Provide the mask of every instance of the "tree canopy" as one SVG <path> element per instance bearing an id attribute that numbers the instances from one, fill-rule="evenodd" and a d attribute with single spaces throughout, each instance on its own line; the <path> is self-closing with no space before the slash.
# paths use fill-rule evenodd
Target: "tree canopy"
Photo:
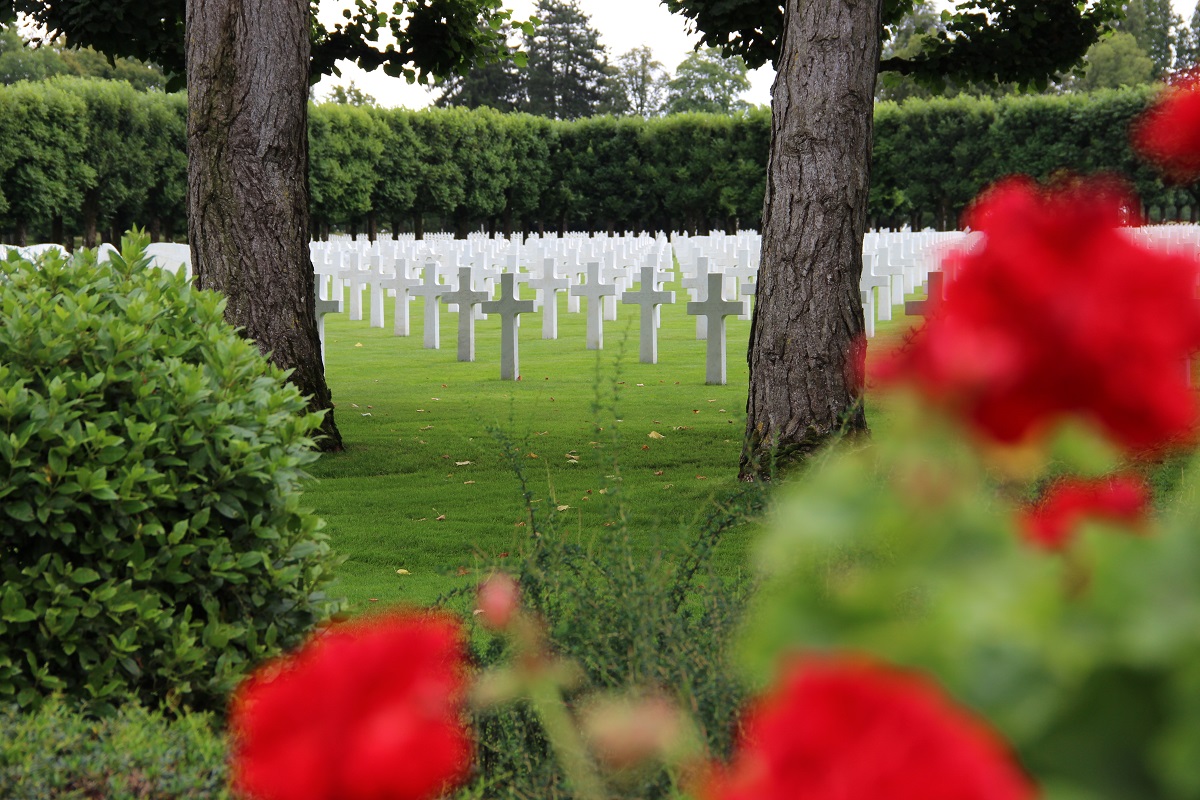
<path id="1" fill-rule="evenodd" d="M 321 24 L 316 17 L 317 0 L 309 0 L 312 11 L 311 75 L 338 74 L 336 62 L 344 58 L 368 70 L 381 68 L 386 74 L 414 81 L 430 81 L 434 76 L 466 71 L 473 62 L 500 58 L 506 54 L 505 44 L 512 17 L 499 0 L 397 0 L 391 14 L 379 9 L 378 0 L 356 0 L 354 8 L 344 11 L 345 22 L 329 27 Z M 52 39 L 64 36 L 75 45 L 92 47 L 111 56 L 126 56 L 157 64 L 174 77 L 173 88 L 183 87 L 186 0 L 4 0 L 0 5 L 0 22 L 15 20 L 17 13 L 26 14 L 49 32 Z M 388 32 L 394 43 L 380 47 L 380 35 Z M 516 26 L 531 29 L 522 22 Z"/>
<path id="2" fill-rule="evenodd" d="M 692 52 L 677 67 L 675 77 L 668 82 L 669 92 L 666 109 L 671 113 L 698 112 L 729 114 L 745 110 L 749 105 L 739 99 L 739 95 L 750 88 L 747 65 L 740 56 L 725 57 L 715 48 L 707 48 Z"/>
<path id="3" fill-rule="evenodd" d="M 938 82 L 948 73 L 966 81 L 1014 82 L 1030 86 L 1045 82 L 1064 66 L 1081 60 L 1101 30 L 1110 25 L 1121 13 L 1121 0 L 1092 0 L 1082 3 L 1072 0 L 960 0 L 953 10 L 944 13 L 941 26 L 933 35 L 923 38 L 919 51 L 883 58 L 880 71 L 892 71 Z M 671 11 L 685 16 L 706 45 L 719 48 L 727 55 L 740 55 L 751 69 L 778 61 L 784 11 L 778 0 L 661 0 Z M 886 26 L 897 26 L 918 0 L 883 0 L 882 22 Z"/>

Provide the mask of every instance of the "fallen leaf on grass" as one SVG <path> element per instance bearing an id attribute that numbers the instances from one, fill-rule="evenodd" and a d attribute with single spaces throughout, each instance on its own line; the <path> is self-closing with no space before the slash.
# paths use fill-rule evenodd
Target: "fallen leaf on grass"
<path id="1" fill-rule="evenodd" d="M 457 466 L 463 466 L 470 465 L 474 462 L 468 460 L 466 461 L 456 461 L 455 464 Z"/>
<path id="2" fill-rule="evenodd" d="M 432 425 L 427 425 L 422 427 L 418 430 L 423 431 L 432 429 L 435 427 Z"/>
<path id="3" fill-rule="evenodd" d="M 456 576 L 463 576 L 467 575 L 469 571 L 466 567 L 460 567 L 456 571 Z"/>
<path id="4" fill-rule="evenodd" d="M 697 475 L 696 478 L 698 480 L 707 480 L 707 476 Z"/>
<path id="5" fill-rule="evenodd" d="M 443 513 L 442 515 L 437 516 L 434 521 L 445 521 L 446 517 Z"/>
<path id="6" fill-rule="evenodd" d="M 396 572 L 399 575 L 409 575 L 411 574 L 408 570 L 404 569 L 397 569 Z"/>
<path id="7" fill-rule="evenodd" d="M 515 527 L 525 527 L 527 523 L 525 521 L 522 521 L 515 523 Z"/>
<path id="8" fill-rule="evenodd" d="M 642 445 L 641 449 L 644 450 L 649 450 L 651 446 L 647 445 Z"/>
<path id="9" fill-rule="evenodd" d="M 672 429 L 676 431 L 680 431 L 689 430 L 693 429 L 692 426 L 674 426 Z"/>
<path id="10" fill-rule="evenodd" d="M 673 484 L 669 483 L 668 484 L 664 484 L 662 488 L 664 489 L 664 490 L 673 488 Z"/>
<path id="11" fill-rule="evenodd" d="M 533 453 L 528 453 L 526 458 L 537 459 L 540 457 L 537 454 Z"/>
<path id="12" fill-rule="evenodd" d="M 359 408 L 359 405 L 355 403 L 351 403 L 351 407 L 354 408 Z"/>
<path id="13" fill-rule="evenodd" d="M 369 602 L 378 602 L 378 598 L 369 598 Z"/>
<path id="14" fill-rule="evenodd" d="M 353 345 L 356 347 L 363 347 L 363 344 L 360 342 Z"/>
<path id="15" fill-rule="evenodd" d="M 366 417 L 370 417 L 373 415 L 369 412 L 365 412 L 367 413 L 362 413 L 361 416 Z"/>
<path id="16" fill-rule="evenodd" d="M 664 439 L 665 437 L 664 435 L 656 431 L 651 431 L 648 435 L 649 438 L 654 439 Z"/>
<path id="17" fill-rule="evenodd" d="M 416 413 L 429 413 L 424 409 L 419 409 L 416 409 Z"/>
<path id="18" fill-rule="evenodd" d="M 656 476 L 660 476 L 664 474 L 664 470 L 658 470 L 653 473 Z"/>
<path id="19" fill-rule="evenodd" d="M 572 506 L 563 504 L 565 505 L 558 505 L 557 507 L 557 511 L 561 512 L 572 508 Z"/>
<path id="20" fill-rule="evenodd" d="M 475 484 L 475 481 L 471 480 L 464 482 L 464 485 L 470 485 Z"/>

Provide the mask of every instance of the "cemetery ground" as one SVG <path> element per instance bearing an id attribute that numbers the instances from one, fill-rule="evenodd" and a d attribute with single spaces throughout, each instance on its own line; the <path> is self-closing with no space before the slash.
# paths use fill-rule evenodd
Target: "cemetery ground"
<path id="1" fill-rule="evenodd" d="M 325 520 L 334 549 L 345 558 L 333 591 L 349 599 L 352 613 L 393 604 L 426 605 L 456 587 L 472 586 L 491 570 L 517 558 L 532 530 L 513 462 L 524 471 L 536 515 L 557 514 L 560 530 L 584 546 L 596 537 L 620 535 L 622 509 L 634 551 L 649 557 L 696 534 L 699 522 L 739 488 L 737 468 L 745 422 L 748 320 L 728 317 L 728 384 L 705 386 L 705 342 L 697 340 L 695 317 L 685 316 L 683 303 L 662 307 L 658 364 L 639 364 L 637 307 L 622 306 L 616 322 L 606 322 L 603 351 L 585 349 L 586 313 L 566 313 L 566 298 L 559 296 L 559 339 L 542 340 L 540 315 L 525 315 L 520 330 L 520 381 L 500 381 L 500 320 L 494 315 L 476 322 L 476 362 L 456 361 L 457 315 L 441 310 L 441 349 L 424 349 L 422 299 L 412 305 L 411 337 L 394 337 L 390 317 L 380 329 L 340 314 L 326 316 L 327 373 L 347 450 L 322 456 L 310 471 L 316 479 L 305 488 L 305 502 Z M 757 526 L 749 521 L 726 532 L 715 554 L 714 569 L 733 580 L 742 575 Z M 897 307 L 894 321 L 881 324 L 869 347 L 872 354 L 889 351 L 913 323 Z M 869 403 L 867 412 L 875 429 L 887 424 L 886 411 Z M 613 564 L 613 569 L 637 569 L 635 564 Z"/>

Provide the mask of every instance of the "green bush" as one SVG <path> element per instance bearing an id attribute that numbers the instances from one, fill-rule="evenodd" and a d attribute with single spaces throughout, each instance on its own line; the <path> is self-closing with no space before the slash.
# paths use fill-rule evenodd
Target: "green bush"
<path id="1" fill-rule="evenodd" d="M 227 788 L 225 746 L 222 737 L 215 732 L 212 718 L 192 713 L 171 721 L 136 704 L 124 705 L 116 716 L 99 722 L 73 710 L 61 696 L 54 696 L 33 713 L 10 707 L 0 713 L 0 795 L 8 800 L 71 800 L 79 798 L 103 798 L 107 800 L 223 800 L 231 796 Z"/>
<path id="2" fill-rule="evenodd" d="M 726 531 L 763 513 L 766 497 L 761 484 L 750 484 L 681 530 L 677 539 L 668 533 L 655 542 L 633 541 L 626 523 L 636 511 L 621 500 L 621 478 L 616 465 L 598 499 L 610 502 L 612 522 L 605 534 L 583 542 L 571 528 L 572 511 L 558 511 L 553 494 L 536 500 L 523 469 L 529 446 L 500 436 L 501 443 L 521 483 L 529 515 L 525 542 L 510 573 L 519 583 L 523 606 L 544 622 L 551 651 L 577 664 L 583 675 L 566 699 L 573 708 L 604 691 L 642 690 L 672 696 L 693 718 L 710 754 L 728 758 L 748 688 L 730 657 L 750 594 L 747 581 L 713 572 L 713 556 Z M 574 796 L 534 711 L 523 701 L 475 712 L 478 743 L 477 780 L 460 797 L 565 799 Z M 643 770 L 610 787 L 613 797 L 661 798 L 678 797 L 678 788 L 666 768 Z M 472 640 L 477 662 L 485 668 L 511 663 L 514 644 L 500 636 L 481 635 Z M 619 426 L 607 423 L 597 429 L 615 431 Z"/>
<path id="3" fill-rule="evenodd" d="M 126 236 L 122 255 L 99 265 L 91 254 L 67 261 L 53 254 L 36 264 L 10 256 L 0 270 L 0 485 L 0 698 L 26 707 L 53 691 L 82 700 L 101 712 L 130 695 L 146 703 L 214 709 L 249 666 L 294 644 L 338 607 L 323 594 L 332 560 L 320 520 L 299 505 L 303 467 L 316 458 L 309 435 L 319 426 L 297 390 L 222 318 L 223 300 L 215 293 L 195 290 L 181 278 L 147 266 L 140 242 Z"/>

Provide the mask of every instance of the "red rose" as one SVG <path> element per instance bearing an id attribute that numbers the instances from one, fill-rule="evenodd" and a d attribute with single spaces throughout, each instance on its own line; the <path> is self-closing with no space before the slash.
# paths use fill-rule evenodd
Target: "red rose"
<path id="1" fill-rule="evenodd" d="M 1141 246 L 1121 223 L 1136 205 L 1110 181 L 1082 180 L 1055 190 L 1043 190 L 1023 179 L 1000 184 L 978 200 L 969 217 L 970 225 L 984 233 L 984 243 L 943 266 L 954 276 L 937 311 L 883 369 L 882 378 L 911 380 L 929 397 L 961 415 L 986 437 L 1009 444 L 1036 435 L 1062 416 L 1076 414 L 1096 421 L 1110 436 L 1130 449 L 1157 447 L 1190 434 L 1197 417 L 1196 401 L 1185 379 L 1185 359 L 1200 347 L 1200 306 L 1195 299 L 1197 260 Z"/>
<path id="2" fill-rule="evenodd" d="M 260 669 L 235 692 L 231 707 L 232 769 L 235 789 L 256 800 L 417 800 L 439 796 L 467 776 L 473 748 L 462 718 L 461 702 L 464 690 L 463 640 L 458 623 L 448 616 L 412 612 L 339 625 L 317 634 L 296 653 Z"/>
<path id="3" fill-rule="evenodd" d="M 1200 178 L 1200 71 L 1194 69 L 1174 79 L 1171 85 L 1167 86 L 1156 101 L 1134 124 L 1132 134 L 1134 148 L 1168 177 L 1178 183 L 1190 183 Z"/>
<path id="4" fill-rule="evenodd" d="M 1033 798 L 1034 790 L 1002 743 L 985 725 L 949 700 L 937 686 L 919 676 L 862 659 L 839 657 L 799 659 L 788 666 L 774 689 L 757 704 L 746 720 L 743 739 L 728 771 L 713 778 L 703 793 L 707 800 L 1014 800 Z"/>
<path id="5" fill-rule="evenodd" d="M 1061 550 L 1066 546 L 1077 527 L 1084 520 L 1090 518 L 1136 525 L 1143 517 L 1150 500 L 1150 490 L 1141 479 L 1133 476 L 1117 476 L 1092 480 L 1072 479 L 1062 481 L 1052 486 L 1037 503 L 1023 514 L 1020 521 L 1025 538 L 1032 543 L 1047 550 Z"/>

